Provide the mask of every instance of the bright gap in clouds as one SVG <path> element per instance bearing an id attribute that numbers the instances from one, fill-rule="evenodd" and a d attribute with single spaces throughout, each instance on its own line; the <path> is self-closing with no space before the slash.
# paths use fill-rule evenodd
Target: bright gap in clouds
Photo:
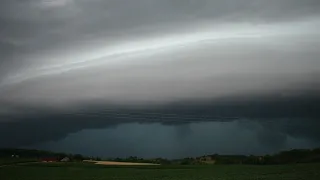
<path id="1" fill-rule="evenodd" d="M 146 54 L 171 53 L 175 53 L 175 50 L 180 50 L 186 47 L 202 47 L 214 42 L 217 46 L 217 43 L 230 42 L 232 43 L 237 42 L 243 43 L 252 40 L 261 44 L 269 42 L 280 41 L 276 38 L 281 37 L 292 36 L 309 33 L 310 29 L 306 32 L 304 28 L 312 24 L 319 24 L 319 22 L 315 22 L 306 20 L 308 21 L 282 24 L 260 25 L 252 25 L 244 24 L 219 26 L 205 30 L 181 34 L 167 35 L 162 38 L 151 38 L 141 41 L 130 41 L 112 46 L 91 47 L 86 52 L 80 52 L 75 48 L 77 50 L 72 49 L 70 54 L 57 54 L 50 58 L 59 63 L 48 64 L 41 66 L 37 65 L 33 68 L 27 69 L 16 74 L 10 76 L 2 82 L 2 85 L 17 83 L 38 77 L 58 74 L 69 71 L 103 65 L 105 64 L 109 66 L 129 63 L 135 60 L 135 62 L 139 61 L 139 56 L 141 57 Z M 48 57 L 45 53 L 40 60 L 44 61 L 48 60 Z M 150 59 L 152 62 L 154 59 Z"/>
<path id="2" fill-rule="evenodd" d="M 71 3 L 73 3 L 73 0 L 41 0 L 40 5 L 40 7 L 44 8 L 48 8 L 61 7 L 65 6 Z"/>

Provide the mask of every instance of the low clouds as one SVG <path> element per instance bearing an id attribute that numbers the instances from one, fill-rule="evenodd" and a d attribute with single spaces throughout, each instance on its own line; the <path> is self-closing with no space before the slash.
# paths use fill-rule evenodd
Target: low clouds
<path id="1" fill-rule="evenodd" d="M 290 148 L 313 148 L 319 146 L 319 140 L 311 139 L 315 136 L 300 136 L 294 133 L 284 131 L 278 127 L 271 128 L 257 123 L 262 120 L 256 119 L 225 122 L 214 122 L 168 125 L 162 125 L 158 123 L 148 124 L 138 124 L 134 122 L 126 124 L 108 123 L 104 120 L 99 121 L 94 118 L 93 121 L 50 121 L 49 123 L 37 122 L 32 123 L 4 124 L 1 127 L 1 147 L 24 147 L 46 149 L 62 152 L 82 153 L 82 154 L 107 157 L 125 157 L 129 156 L 152 157 L 180 158 L 184 157 L 218 153 L 221 154 L 260 154 L 273 153 Z M 286 119 L 274 119 L 272 123 L 277 124 L 285 123 Z M 311 130 L 290 125 L 288 122 L 287 127 L 296 128 L 305 131 Z M 313 121 L 305 119 L 298 122 L 312 124 Z M 82 126 L 86 128 L 80 130 Z M 33 127 L 42 127 L 36 129 Z M 245 126 L 241 125 L 244 122 Z"/>
<path id="2" fill-rule="evenodd" d="M 236 127 L 240 130 L 246 129 L 256 132 L 258 142 L 275 150 L 285 147 L 289 140 L 286 138 L 301 139 L 319 144 L 320 140 L 320 135 L 318 130 L 319 124 L 319 99 L 312 99 L 306 100 L 306 98 L 288 99 L 270 98 L 258 101 L 256 98 L 250 101 L 246 100 L 224 100 L 219 103 L 215 102 L 209 103 L 200 102 L 196 103 L 188 102 L 183 102 L 169 105 L 157 106 L 152 108 L 148 107 L 127 107 L 111 105 L 99 105 L 83 107 L 76 110 L 71 110 L 50 112 L 46 109 L 34 109 L 18 116 L 16 113 L 6 116 L 10 120 L 5 122 L 1 122 L 1 138 L 2 146 L 18 147 L 23 146 L 28 146 L 43 143 L 49 141 L 58 141 L 64 139 L 73 133 L 77 133 L 83 130 L 90 129 L 106 129 L 127 123 L 137 123 L 147 124 L 160 123 L 167 126 L 175 127 L 175 138 L 179 138 L 181 142 L 188 141 L 195 133 L 190 125 L 194 123 L 203 124 L 211 122 L 219 124 L 231 124 L 238 123 Z M 228 146 L 233 146 L 231 141 Z M 20 113 L 24 112 L 20 108 Z M 222 142 L 225 137 L 221 137 Z"/>

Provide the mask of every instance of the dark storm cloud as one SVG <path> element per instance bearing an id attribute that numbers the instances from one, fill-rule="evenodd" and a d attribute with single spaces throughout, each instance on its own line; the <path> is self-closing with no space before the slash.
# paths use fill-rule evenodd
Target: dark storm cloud
<path id="1" fill-rule="evenodd" d="M 98 129 L 88 129 L 73 133 L 63 138 L 44 141 L 39 141 L 28 145 L 20 146 L 21 147 L 37 148 L 68 152 L 79 153 L 90 155 L 97 155 L 105 157 L 125 157 L 129 156 L 152 157 L 156 157 L 177 158 L 191 156 L 199 156 L 205 154 L 212 154 L 216 153 L 223 154 L 259 154 L 272 153 L 291 148 L 311 148 L 319 146 L 319 141 L 299 136 L 292 136 L 295 134 L 290 134 L 275 127 L 271 129 L 258 123 L 259 119 L 252 119 L 248 120 L 241 120 L 253 128 L 245 129 L 239 126 L 239 121 L 223 122 L 191 123 L 193 124 L 164 126 L 156 123 L 152 124 L 138 124 L 134 123 L 117 125 L 117 127 L 104 128 L 102 123 Z M 299 123 L 313 123 L 307 119 L 302 119 Z M 285 119 L 276 119 L 277 123 L 282 123 Z M 52 131 L 53 125 L 51 129 L 47 128 L 47 133 L 42 133 L 45 135 Z M 66 125 L 66 123 L 60 123 L 59 127 L 61 132 L 61 125 Z M 306 132 L 311 129 L 305 129 Z M 86 127 L 89 127 L 87 123 Z"/>
<path id="2" fill-rule="evenodd" d="M 176 135 L 182 140 L 193 132 L 189 125 L 196 122 L 237 122 L 243 119 L 249 119 L 249 125 L 256 129 L 260 143 L 280 149 L 289 141 L 287 137 L 303 138 L 320 143 L 320 134 L 315 127 L 319 127 L 319 101 L 320 82 L 318 78 L 320 70 L 319 52 L 320 42 L 320 0 L 226 0 L 222 1 L 212 0 L 63 0 L 3 0 L 0 9 L 0 146 L 22 146 L 63 139 L 69 135 L 87 129 L 101 129 L 128 122 L 151 123 L 160 123 L 176 127 Z"/>
<path id="3" fill-rule="evenodd" d="M 242 122 L 240 128 L 256 129 L 259 142 L 272 148 L 282 148 L 287 142 L 287 136 L 306 139 L 320 144 L 320 134 L 318 130 L 319 124 L 320 110 L 318 105 L 320 101 L 319 97 L 305 98 L 279 98 L 269 97 L 268 99 L 256 101 L 258 99 L 248 100 L 233 100 L 217 102 L 184 102 L 150 108 L 145 107 L 141 108 L 108 106 L 104 105 L 104 109 L 101 105 L 83 107 L 83 110 L 69 112 L 49 112 L 43 109 L 30 110 L 20 116 L 12 114 L 1 118 L 10 120 L 0 123 L 1 133 L 1 146 L 6 147 L 24 146 L 42 143 L 49 141 L 57 141 L 63 139 L 72 133 L 76 133 L 86 129 L 103 129 L 113 127 L 120 124 L 138 122 L 142 124 L 146 124 L 161 123 L 167 126 L 174 126 L 178 138 L 182 141 L 193 134 L 190 124 L 193 123 L 214 122 Z M 22 109 L 15 111 L 21 113 Z"/>
<path id="4" fill-rule="evenodd" d="M 226 154 L 256 154 L 271 153 L 288 148 L 313 147 L 320 145 L 320 134 L 318 130 L 319 124 L 320 110 L 318 105 L 320 101 L 318 96 L 300 98 L 294 97 L 277 97 L 244 99 L 240 98 L 224 99 L 219 102 L 181 102 L 168 105 L 149 107 L 137 107 L 109 105 L 88 105 L 73 111 L 64 111 L 50 112 L 46 109 L 24 109 L 11 106 L 11 109 L 7 109 L 7 117 L 1 118 L 10 120 L 0 123 L 0 137 L 1 147 L 26 147 L 41 148 L 59 151 L 64 151 L 111 157 L 124 157 L 132 155 L 147 157 L 154 157 L 159 156 L 173 158 L 217 153 Z M 86 143 L 91 147 L 96 147 L 95 142 L 101 142 L 100 148 L 95 149 L 79 149 L 79 141 Z M 206 129 L 194 129 L 197 124 L 201 125 L 206 122 L 216 124 L 211 128 L 208 124 Z M 135 126 L 125 125 L 126 129 L 120 128 L 123 124 L 140 122 L 142 126 Z M 174 127 L 173 131 L 156 124 L 160 123 L 168 127 Z M 159 140 L 168 133 L 168 139 Z M 148 148 L 148 152 L 141 154 L 142 150 Z M 134 146 L 135 148 L 127 149 L 126 146 Z M 11 115 L 14 113 L 20 112 L 20 115 Z M 243 142 L 250 143 L 244 147 Z M 116 143 L 112 148 L 108 145 Z M 157 146 L 152 145 L 157 140 Z M 136 131 L 143 132 L 138 135 Z M 247 134 L 236 134 L 246 132 Z M 150 131 L 154 131 L 151 136 Z M 68 143 L 58 143 L 64 141 Z M 152 129 L 144 129 L 147 127 Z"/>

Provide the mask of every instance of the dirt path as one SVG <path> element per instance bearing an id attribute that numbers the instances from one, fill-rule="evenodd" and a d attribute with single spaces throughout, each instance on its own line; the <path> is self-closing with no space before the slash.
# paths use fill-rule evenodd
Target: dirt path
<path id="1" fill-rule="evenodd" d="M 141 163 L 127 162 L 123 162 L 107 161 L 96 161 L 84 160 L 85 162 L 89 162 L 100 165 L 112 165 L 127 166 L 141 166 L 154 165 L 158 165 L 160 164 L 145 163 Z"/>

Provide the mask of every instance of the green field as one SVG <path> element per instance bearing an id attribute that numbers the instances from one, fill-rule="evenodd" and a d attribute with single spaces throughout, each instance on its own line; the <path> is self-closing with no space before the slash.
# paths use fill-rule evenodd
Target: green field
<path id="1" fill-rule="evenodd" d="M 163 166 L 153 166 L 125 167 L 105 166 L 95 165 L 87 163 L 49 163 L 45 164 L 41 163 L 35 163 L 31 164 L 15 165 L 0 167 L 0 179 L 5 180 L 84 180 L 132 180 L 203 180 L 264 180 L 268 179 L 273 180 L 320 180 L 320 164 L 307 164 L 285 165 L 262 166 L 246 165 L 195 165 L 185 166 L 181 165 Z"/>
<path id="2" fill-rule="evenodd" d="M 6 165 L 21 163 L 34 162 L 38 160 L 35 158 L 0 158 L 0 166 L 5 165 Z"/>

